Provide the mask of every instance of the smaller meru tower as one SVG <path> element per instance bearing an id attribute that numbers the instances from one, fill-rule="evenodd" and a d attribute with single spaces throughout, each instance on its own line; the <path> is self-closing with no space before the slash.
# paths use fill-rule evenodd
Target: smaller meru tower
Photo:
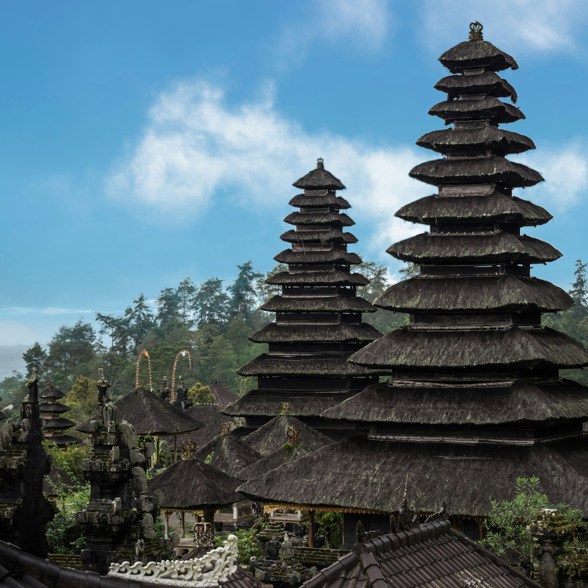
<path id="1" fill-rule="evenodd" d="M 285 222 L 295 227 L 281 235 L 281 239 L 291 245 L 273 259 L 287 266 L 287 270 L 274 274 L 267 282 L 280 288 L 281 292 L 267 301 L 261 309 L 275 313 L 276 320 L 251 336 L 251 341 L 269 343 L 269 350 L 243 367 L 238 373 L 245 376 L 258 376 L 258 388 L 225 409 L 226 414 L 246 417 L 246 428 L 256 429 L 277 415 L 286 412 L 305 421 L 309 425 L 337 435 L 339 424 L 319 418 L 322 412 L 378 380 L 367 368 L 347 363 L 348 356 L 381 335 L 376 329 L 362 321 L 362 313 L 375 311 L 370 303 L 356 294 L 357 287 L 369 283 L 363 275 L 351 272 L 351 266 L 362 263 L 358 254 L 348 252 L 347 246 L 357 242 L 357 237 L 344 230 L 355 223 L 345 212 L 351 205 L 336 193 L 346 187 L 336 177 L 324 168 L 323 160 L 319 158 L 316 168 L 297 181 L 294 186 L 305 191 L 290 200 L 291 205 L 299 209 L 286 217 Z"/>

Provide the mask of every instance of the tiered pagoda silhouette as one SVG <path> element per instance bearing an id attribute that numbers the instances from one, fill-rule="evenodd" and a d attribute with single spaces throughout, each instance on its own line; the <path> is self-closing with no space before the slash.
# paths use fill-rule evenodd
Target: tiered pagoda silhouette
<path id="1" fill-rule="evenodd" d="M 448 97 L 429 111 L 444 121 L 450 128 L 425 134 L 417 143 L 444 156 L 416 166 L 409 175 L 437 187 L 438 192 L 402 207 L 396 216 L 429 226 L 428 231 L 395 244 L 387 250 L 393 257 L 418 265 L 418 276 L 391 286 L 376 302 L 377 306 L 410 314 L 410 324 L 387 334 L 350 356 L 350 363 L 391 375 L 390 382 L 369 386 L 359 394 L 326 411 L 323 416 L 370 427 L 367 438 L 352 438 L 319 450 L 273 473 L 242 485 L 244 492 L 275 502 L 377 512 L 393 512 L 404 492 L 419 509 L 432 512 L 446 500 L 450 514 L 475 518 L 488 514 L 492 499 L 511 499 L 516 478 L 537 475 L 552 502 L 564 502 L 588 514 L 588 389 L 559 375 L 559 369 L 588 365 L 588 352 L 571 338 L 541 325 L 541 315 L 569 308 L 573 300 L 560 288 L 530 275 L 531 265 L 556 260 L 561 254 L 549 244 L 521 233 L 522 228 L 546 223 L 552 217 L 545 209 L 511 194 L 513 189 L 532 186 L 543 180 L 538 171 L 508 160 L 505 156 L 535 148 L 533 142 L 525 136 L 502 129 L 499 125 L 525 118 L 521 111 L 503 98 L 518 99 L 512 86 L 495 72 L 518 66 L 512 57 L 483 40 L 480 23 L 472 23 L 470 38 L 444 53 L 439 61 L 452 72 L 434 86 Z"/>
<path id="2" fill-rule="evenodd" d="M 373 326 L 362 322 L 362 313 L 375 311 L 371 304 L 357 295 L 356 288 L 369 282 L 364 276 L 350 271 L 351 266 L 362 263 L 358 255 L 347 251 L 347 246 L 357 242 L 357 237 L 343 230 L 355 223 L 344 211 L 350 208 L 350 204 L 336 193 L 346 187 L 325 168 L 320 158 L 316 168 L 293 184 L 305 192 L 292 198 L 289 204 L 300 209 L 286 217 L 285 222 L 295 226 L 280 237 L 292 245 L 274 258 L 289 268 L 270 277 L 267 283 L 281 287 L 281 293 L 273 297 L 262 306 L 264 310 L 276 313 L 276 320 L 253 335 L 251 341 L 269 343 L 269 351 L 244 366 L 238 373 L 245 376 L 258 376 L 258 388 L 222 411 L 229 415 L 245 417 L 247 429 L 256 429 L 283 412 L 299 418 L 311 426 L 337 434 L 337 426 L 320 418 L 322 412 L 378 380 L 367 368 L 347 363 L 347 357 L 381 335 Z"/>

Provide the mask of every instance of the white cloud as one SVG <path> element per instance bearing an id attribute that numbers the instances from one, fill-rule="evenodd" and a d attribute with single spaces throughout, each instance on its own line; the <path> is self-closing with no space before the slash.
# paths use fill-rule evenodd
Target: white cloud
<path id="1" fill-rule="evenodd" d="M 578 202 L 580 198 L 584 196 L 588 187 L 588 160 L 586 148 L 579 142 L 575 142 L 559 147 L 549 147 L 540 149 L 515 158 L 543 174 L 545 181 L 532 188 L 530 195 L 527 197 L 524 192 L 518 192 L 524 197 L 546 206 L 553 212 L 565 212 Z"/>
<path id="2" fill-rule="evenodd" d="M 392 23 L 392 17 L 389 7 L 389 0 L 317 0 L 307 5 L 306 14 L 297 21 L 289 23 L 282 29 L 275 53 L 278 64 L 282 69 L 298 65 L 306 59 L 313 45 L 326 42 L 330 44 L 351 44 L 356 50 L 371 53 L 381 50 L 389 36 Z"/>
<path id="3" fill-rule="evenodd" d="M 588 4 L 583 0 L 492 0 L 424 0 L 421 6 L 424 25 L 423 32 L 427 44 L 436 51 L 442 51 L 455 44 L 457 40 L 468 40 L 469 22 L 477 20 L 483 24 L 485 39 L 513 54 L 521 54 L 525 51 L 554 52 L 576 52 L 579 48 L 578 37 L 583 34 L 588 14 Z"/>
<path id="4" fill-rule="evenodd" d="M 424 158 L 415 148 L 402 146 L 374 147 L 363 142 L 325 133 L 309 134 L 297 124 L 281 116 L 274 106 L 271 91 L 260 101 L 231 108 L 226 105 L 222 89 L 207 82 L 181 83 L 170 92 L 162 95 L 151 110 L 148 127 L 130 154 L 107 180 L 110 192 L 151 207 L 161 214 L 198 215 L 215 200 L 231 198 L 246 206 L 252 204 L 258 208 L 277 207 L 283 204 L 275 195 L 287 194 L 292 181 L 312 168 L 318 156 L 325 157 L 327 167 L 347 185 L 354 209 L 353 216 L 374 224 L 374 237 L 369 244 L 380 252 L 384 247 L 414 231 L 410 226 L 394 218 L 393 214 L 402 204 L 430 191 L 427 187 L 409 178 L 407 172 Z"/>

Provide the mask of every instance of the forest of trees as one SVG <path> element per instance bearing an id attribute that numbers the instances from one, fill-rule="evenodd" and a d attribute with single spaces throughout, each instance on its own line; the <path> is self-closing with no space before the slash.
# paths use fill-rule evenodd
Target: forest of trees
<path id="1" fill-rule="evenodd" d="M 139 294 L 120 316 L 97 313 L 94 325 L 83 321 L 59 328 L 46 346 L 36 343 L 23 354 L 25 373 L 14 373 L 0 382 L 0 408 L 12 403 L 15 411 L 25 394 L 25 377 L 35 366 L 43 382 L 52 381 L 56 387 L 68 394 L 71 405 L 81 402 L 88 389 L 94 389 L 99 367 L 103 367 L 115 399 L 131 391 L 135 385 L 135 370 L 138 353 L 144 349 L 148 350 L 151 363 L 154 388 L 158 389 L 164 376 L 170 379 L 173 362 L 178 350 L 189 349 L 192 359 L 192 370 L 184 360 L 178 364 L 178 371 L 190 385 L 198 381 L 206 385 L 220 383 L 241 395 L 254 386 L 254 379 L 240 377 L 235 373 L 238 368 L 264 351 L 265 345 L 252 343 L 247 337 L 273 319 L 273 315 L 259 310 L 260 304 L 280 290 L 265 283 L 268 276 L 255 271 L 250 260 L 238 266 L 235 280 L 227 285 L 214 276 L 197 285 L 189 278 L 185 278 L 175 287 L 166 287 L 151 301 L 143 294 Z M 362 288 L 360 294 L 371 302 L 390 284 L 386 268 L 373 262 L 366 262 L 358 269 L 370 279 L 370 285 Z M 384 332 L 406 321 L 405 315 L 380 310 L 364 318 Z M 286 266 L 276 266 L 269 274 L 284 270 Z M 146 379 L 146 369 L 141 368 L 142 379 Z"/>

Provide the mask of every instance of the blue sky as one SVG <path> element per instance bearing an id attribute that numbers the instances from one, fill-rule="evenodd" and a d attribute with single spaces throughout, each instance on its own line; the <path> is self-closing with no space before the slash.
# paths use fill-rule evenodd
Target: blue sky
<path id="1" fill-rule="evenodd" d="M 435 156 L 413 145 L 424 132 L 442 127 L 442 122 L 426 113 L 443 96 L 432 87 L 446 73 L 436 59 L 444 50 L 467 38 L 468 22 L 481 20 L 486 39 L 515 56 L 521 69 L 504 73 L 520 94 L 518 103 L 528 119 L 508 127 L 532 137 L 539 148 L 523 159 L 544 174 L 547 182 L 520 194 L 547 207 L 556 217 L 550 224 L 527 232 L 553 244 L 565 254 L 562 260 L 536 270 L 536 274 L 568 288 L 576 258 L 588 259 L 588 130 L 587 3 L 580 0 L 465 0 L 299 0 L 292 2 L 253 0 L 136 0 L 91 2 L 6 0 L 0 4 L 1 123 L 0 158 L 1 240 L 0 345 L 46 342 L 60 325 L 93 318 L 96 311 L 119 314 L 140 292 L 150 298 L 189 275 L 196 283 L 214 275 L 231 281 L 238 264 L 250 259 L 261 272 L 272 268 L 274 256 L 286 246 L 279 241 L 294 181 L 314 167 L 317 156 L 346 184 L 359 243 L 353 249 L 365 258 L 389 264 L 393 275 L 398 266 L 383 252 L 393 242 L 420 230 L 393 218 L 400 205 L 432 191 L 407 177 L 411 166 Z"/>

